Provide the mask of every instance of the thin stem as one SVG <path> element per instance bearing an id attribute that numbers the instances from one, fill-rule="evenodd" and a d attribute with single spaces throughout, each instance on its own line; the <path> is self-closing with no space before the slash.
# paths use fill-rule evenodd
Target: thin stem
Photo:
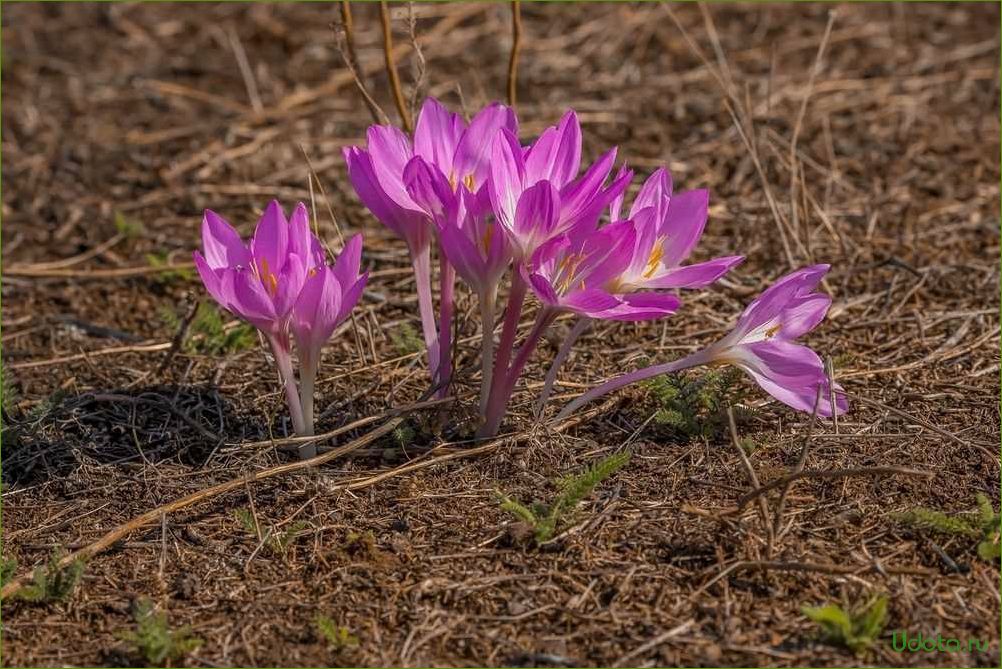
<path id="1" fill-rule="evenodd" d="M 580 336 L 591 325 L 591 319 L 581 316 L 575 323 L 565 338 L 546 375 L 543 388 L 538 399 L 534 411 L 537 422 L 541 416 L 543 409 L 551 393 L 559 371 L 569 354 L 574 344 Z"/>
<path id="2" fill-rule="evenodd" d="M 432 298 L 431 285 L 430 246 L 426 244 L 421 248 L 411 251 L 412 263 L 418 296 L 418 302 L 423 334 L 428 354 L 429 370 L 433 384 L 438 384 L 439 344 Z"/>
<path id="3" fill-rule="evenodd" d="M 494 350 L 494 337 L 495 317 L 494 310 L 497 290 L 496 286 L 492 286 L 481 293 L 479 297 L 482 323 L 482 344 L 481 363 L 482 377 L 480 394 L 479 415 L 484 419 L 492 382 Z"/>
<path id="4" fill-rule="evenodd" d="M 314 415 L 314 402 L 315 382 L 318 369 L 319 359 L 304 353 L 300 349 L 300 397 L 302 408 L 304 427 L 304 433 L 300 436 L 313 436 L 315 432 Z M 316 443 L 307 443 L 299 448 L 300 458 L 310 458 L 316 455 Z"/>
<path id="5" fill-rule="evenodd" d="M 292 365 L 291 350 L 287 337 L 268 335 L 267 338 L 269 343 L 279 371 L 280 379 L 283 384 L 294 430 L 297 435 L 307 436 L 303 411 Z"/>
<path id="6" fill-rule="evenodd" d="M 399 76 L 393 56 L 392 34 L 389 10 L 386 0 L 380 0 L 380 14 L 384 47 L 385 63 L 395 103 L 406 133 L 412 132 L 413 127 L 402 90 Z"/>
<path id="7" fill-rule="evenodd" d="M 521 44 L 522 31 L 520 7 L 520 0 L 513 0 L 511 4 L 512 18 L 512 45 L 508 67 L 507 93 L 509 106 L 515 107 L 516 101 L 517 68 Z"/>
<path id="8" fill-rule="evenodd" d="M 502 381 L 498 383 L 495 376 L 495 388 L 500 388 L 500 392 L 492 393 L 488 407 L 486 421 L 481 429 L 481 436 L 491 437 L 496 435 L 498 431 L 516 384 L 525 366 L 541 339 L 546 329 L 553 321 L 556 315 L 554 311 L 545 308 L 540 310 L 533 327 L 526 339 L 519 348 L 515 358 Z"/>
<path id="9" fill-rule="evenodd" d="M 621 375 L 585 393 L 565 406 L 553 420 L 561 422 L 582 406 L 609 393 L 636 382 L 664 374 L 674 372 L 704 364 L 711 360 L 707 348 L 685 357 L 668 363 L 652 366 Z"/>
<path id="10" fill-rule="evenodd" d="M 521 268 L 517 263 L 513 268 L 512 280 L 507 305 L 505 311 L 502 331 L 495 357 L 493 368 L 490 392 L 487 404 L 488 408 L 494 404 L 496 395 L 503 392 L 503 384 L 507 376 L 507 372 L 514 346 L 519 321 L 528 286 L 521 274 Z M 485 413 L 483 417 L 485 421 L 487 417 Z"/>
<path id="11" fill-rule="evenodd" d="M 439 377 L 438 382 L 440 386 L 437 396 L 440 399 L 447 396 L 451 379 L 452 359 L 452 321 L 454 301 L 455 275 L 455 269 L 439 249 L 440 261 L 440 278 L 439 359 L 438 367 Z"/>

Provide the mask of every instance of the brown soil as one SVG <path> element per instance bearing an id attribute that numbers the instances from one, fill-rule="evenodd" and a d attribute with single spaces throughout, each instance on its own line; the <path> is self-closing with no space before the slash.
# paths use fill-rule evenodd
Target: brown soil
<path id="1" fill-rule="evenodd" d="M 642 174 L 667 161 L 679 188 L 710 187 L 713 213 L 698 257 L 741 252 L 748 262 L 664 324 L 601 325 L 584 338 L 561 377 L 560 398 L 648 358 L 669 359 L 720 334 L 751 296 L 789 268 L 775 215 L 786 221 L 793 263 L 830 262 L 831 317 L 808 341 L 835 361 L 836 375 L 852 395 L 852 411 L 836 425 L 818 425 L 749 389 L 738 430 L 757 445 L 749 460 L 763 483 L 792 469 L 809 434 L 808 469 L 890 466 L 928 470 L 934 477 L 864 476 L 802 480 L 793 485 L 771 553 L 757 504 L 723 516 L 752 485 L 725 432 L 692 440 L 655 423 L 647 391 L 630 388 L 590 419 L 560 434 L 538 430 L 474 457 L 456 458 L 348 491 L 339 485 L 439 455 L 427 449 L 468 435 L 472 385 L 458 385 L 458 409 L 415 413 L 406 430 L 314 471 L 272 478 L 176 512 L 89 560 L 77 591 L 64 603 L 3 602 L 3 663 L 9 667 L 141 663 L 119 635 L 132 627 L 131 602 L 146 597 L 205 641 L 183 661 L 192 666 L 477 665 L 999 666 L 999 568 L 977 558 L 974 540 L 913 531 L 890 516 L 917 506 L 969 512 L 979 491 L 999 504 L 999 9 L 993 4 L 841 5 L 814 84 L 809 78 L 832 5 L 713 5 L 711 30 L 695 4 L 672 10 L 715 69 L 724 57 L 739 119 L 752 107 L 754 155 L 741 140 L 720 85 L 660 4 L 525 5 L 517 106 L 526 136 L 537 132 L 571 105 L 581 112 L 589 157 L 610 143 Z M 427 388 L 423 362 L 398 335 L 417 315 L 404 247 L 361 209 L 346 182 L 339 148 L 360 141 L 371 119 L 334 49 L 332 4 L 3 4 L 3 361 L 17 397 L 5 399 L 3 553 L 27 571 L 57 548 L 78 549 L 135 515 L 195 491 L 287 460 L 277 449 L 240 446 L 288 431 L 272 368 L 257 347 L 229 355 L 164 350 L 202 290 L 190 276 L 149 273 L 148 253 L 185 263 L 196 246 L 202 208 L 215 208 L 248 233 L 267 198 L 310 201 L 305 150 L 319 173 L 343 232 L 366 232 L 366 263 L 376 273 L 351 328 L 325 350 L 319 428 L 328 430 L 418 399 Z M 504 94 L 510 38 L 508 4 L 418 5 L 416 27 L 427 68 L 424 92 L 472 110 Z M 497 489 L 523 500 L 550 499 L 558 480 L 621 447 L 634 452 L 629 465 L 582 503 L 560 540 L 539 549 L 526 544 L 497 502 Z M 805 605 L 860 602 L 880 592 L 889 598 L 888 630 L 864 657 L 824 643 L 800 610 Z M 377 100 L 395 118 L 383 67 L 377 7 L 355 6 L 357 50 Z M 889 638 L 892 630 L 989 641 L 987 653 L 895 653 Z M 252 507 L 263 528 L 304 522 L 285 554 L 268 550 L 233 514 Z M 475 301 L 460 291 L 462 381 L 477 365 Z M 325 614 L 359 638 L 358 646 L 336 651 L 316 633 L 316 615 Z M 506 429 L 527 432 L 532 394 L 520 391 Z M 321 231 L 334 244 L 338 238 L 322 197 L 316 197 Z M 396 45 L 408 49 L 406 7 L 395 18 Z M 526 374 L 535 391 L 552 342 Z M 143 227 L 117 240 L 116 216 Z M 400 69 L 409 90 L 416 60 L 408 53 Z M 810 102 L 797 131 L 801 103 L 812 87 Z"/>

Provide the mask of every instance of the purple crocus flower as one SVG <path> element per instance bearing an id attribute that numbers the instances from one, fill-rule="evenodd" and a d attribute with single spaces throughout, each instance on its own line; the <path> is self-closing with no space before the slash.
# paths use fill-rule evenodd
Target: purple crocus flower
<path id="1" fill-rule="evenodd" d="M 627 218 L 633 221 L 637 233 L 636 244 L 631 261 L 616 282 L 622 292 L 647 289 L 700 288 L 714 282 L 743 260 L 743 256 L 728 256 L 686 266 L 682 265 L 698 243 L 704 230 L 708 214 L 708 191 L 702 189 L 673 194 L 670 174 L 663 166 L 650 175 L 633 201 Z M 619 196 L 610 205 L 610 220 L 619 221 L 624 197 Z"/>
<path id="2" fill-rule="evenodd" d="M 359 274 L 362 248 L 362 236 L 357 234 L 348 240 L 333 266 L 320 265 L 310 270 L 292 310 L 290 328 L 296 345 L 300 366 L 300 391 L 304 422 L 308 431 L 312 431 L 314 420 L 314 388 L 322 348 L 340 324 L 345 321 L 359 300 L 368 278 L 368 273 Z"/>
<path id="3" fill-rule="evenodd" d="M 609 186 L 604 186 L 616 157 L 616 148 L 605 153 L 579 178 L 575 179 L 580 169 L 581 155 L 581 134 L 578 120 L 574 111 L 568 111 L 557 126 L 548 128 L 531 146 L 523 149 L 513 131 L 501 130 L 494 139 L 491 157 L 491 177 L 488 191 L 495 216 L 510 239 L 516 261 L 530 258 L 539 245 L 559 235 L 590 231 L 594 229 L 603 210 L 624 191 L 632 175 L 630 171 L 622 171 Z M 540 216 L 540 209 L 555 208 L 557 216 Z"/>
<path id="4" fill-rule="evenodd" d="M 441 258 L 441 300 L 439 321 L 436 327 L 431 291 L 430 245 L 436 230 L 434 222 L 442 213 L 439 207 L 455 207 L 462 191 L 486 200 L 491 142 L 500 129 L 517 133 L 517 120 L 513 111 L 500 103 L 494 103 L 481 110 L 467 126 L 460 116 L 449 111 L 436 100 L 430 97 L 424 103 L 416 124 L 413 143 L 400 129 L 390 126 L 371 126 L 367 133 L 368 150 L 350 146 L 344 151 L 350 179 L 360 199 L 378 219 L 408 242 L 417 285 L 419 310 L 433 379 L 445 388 L 449 377 L 452 298 L 454 272 L 444 253 Z M 435 180 L 448 184 L 448 190 L 429 200 L 430 191 L 408 188 L 408 175 L 413 173 L 412 162 L 417 159 L 435 174 Z"/>
<path id="5" fill-rule="evenodd" d="M 609 284 L 629 267 L 636 244 L 636 232 L 630 221 L 621 221 L 604 227 L 577 240 L 564 236 L 553 239 L 540 246 L 527 269 L 529 281 L 536 295 L 546 307 L 558 311 L 570 311 L 586 317 L 615 320 L 646 320 L 659 318 L 675 312 L 681 301 L 674 295 L 654 293 L 613 294 L 609 289 Z"/>
<path id="6" fill-rule="evenodd" d="M 814 351 L 794 341 L 813 329 L 824 319 L 831 302 L 830 297 L 814 290 L 829 269 L 828 265 L 820 264 L 797 270 L 783 277 L 767 289 L 745 309 L 733 330 L 721 339 L 704 349 L 679 360 L 631 372 L 598 386 L 570 403 L 558 415 L 556 420 L 561 420 L 583 405 L 610 392 L 644 379 L 704 364 L 732 364 L 745 371 L 767 392 L 778 400 L 800 411 L 814 412 L 816 402 L 818 415 L 826 417 L 847 412 L 848 406 L 844 391 L 838 384 L 831 388 L 819 356 Z M 835 398 L 834 407 L 831 400 L 833 394 Z"/>
<path id="7" fill-rule="evenodd" d="M 249 244 L 244 242 L 234 228 L 215 212 L 205 210 L 202 229 L 204 255 L 198 251 L 193 252 L 195 265 L 208 292 L 224 308 L 255 326 L 269 343 L 285 389 L 296 434 L 308 436 L 313 434 L 313 386 L 321 347 L 358 301 L 367 276 L 358 276 L 361 240 L 358 235 L 350 240 L 333 268 L 327 266 L 325 252 L 320 242 L 310 231 L 308 214 L 304 204 L 299 202 L 288 221 L 277 200 L 266 206 Z M 302 394 L 297 388 L 292 362 L 292 337 L 298 349 L 303 383 Z M 301 455 L 306 458 L 315 453 L 315 446 L 302 449 Z"/>

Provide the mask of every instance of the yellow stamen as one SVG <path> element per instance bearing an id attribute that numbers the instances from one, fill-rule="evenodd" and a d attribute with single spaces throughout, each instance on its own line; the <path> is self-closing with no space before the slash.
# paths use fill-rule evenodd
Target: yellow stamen
<path id="1" fill-rule="evenodd" d="M 463 182 L 469 191 L 474 192 L 475 188 L 474 174 L 469 174 L 464 177 Z"/>
<path id="2" fill-rule="evenodd" d="M 766 330 L 765 335 L 765 339 L 770 339 L 776 335 L 781 328 L 781 324 L 777 324 Z"/>
<path id="3" fill-rule="evenodd" d="M 642 277 L 649 280 L 656 272 L 665 253 L 664 246 L 666 238 L 663 236 L 658 238 L 653 247 L 649 257 Z"/>
<path id="4" fill-rule="evenodd" d="M 272 296 L 276 296 L 278 284 L 277 277 L 272 273 L 270 271 L 267 259 L 262 257 L 260 260 L 260 267 L 258 275 L 260 279 Z"/>
<path id="5" fill-rule="evenodd" d="M 489 253 L 490 246 L 494 232 L 494 226 L 491 224 L 489 224 L 482 238 L 482 242 L 485 255 Z"/>

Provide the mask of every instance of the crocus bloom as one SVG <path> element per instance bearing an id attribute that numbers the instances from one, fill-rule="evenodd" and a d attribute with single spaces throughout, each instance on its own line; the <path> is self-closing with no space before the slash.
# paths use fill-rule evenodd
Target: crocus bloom
<path id="1" fill-rule="evenodd" d="M 557 416 L 558 420 L 565 418 L 582 405 L 615 390 L 644 379 L 704 364 L 732 364 L 745 371 L 767 392 L 778 400 L 800 411 L 813 412 L 817 403 L 817 414 L 826 417 L 846 412 L 848 405 L 844 391 L 838 384 L 831 388 L 819 356 L 811 349 L 793 341 L 816 327 L 824 319 L 831 302 L 830 296 L 814 291 L 830 266 L 821 264 L 797 270 L 779 279 L 746 308 L 732 331 L 710 346 L 682 359 L 628 373 L 599 386 L 570 403 Z M 831 400 L 833 394 L 835 398 L 834 407 Z"/>
<path id="2" fill-rule="evenodd" d="M 288 221 L 278 201 L 271 201 L 266 208 L 249 243 L 244 243 L 234 228 L 215 212 L 207 210 L 203 218 L 202 233 L 204 255 L 198 251 L 193 252 L 195 265 L 208 292 L 221 306 L 255 326 L 269 343 L 284 386 L 296 434 L 308 436 L 313 434 L 313 386 L 321 347 L 358 301 L 367 276 L 358 276 L 362 240 L 358 235 L 350 240 L 334 267 L 327 267 L 324 248 L 309 228 L 309 218 L 304 204 L 299 202 Z M 291 342 L 294 336 L 299 353 L 303 394 L 298 391 L 292 363 Z M 300 452 L 305 458 L 315 451 L 315 446 Z"/>
<path id="3" fill-rule="evenodd" d="M 675 312 L 681 302 L 676 296 L 662 293 L 639 293 L 616 295 L 607 290 L 611 279 L 620 275 L 629 267 L 636 244 L 636 232 L 630 221 L 621 221 L 604 227 L 576 240 L 563 236 L 548 241 L 537 250 L 527 271 L 534 292 L 547 308 L 559 311 L 573 311 L 584 317 L 615 320 L 646 320 L 659 318 Z"/>
<path id="4" fill-rule="evenodd" d="M 698 243 L 704 230 L 708 214 L 708 192 L 703 189 L 673 194 L 670 174 L 662 167 L 650 175 L 632 203 L 627 219 L 632 220 L 636 230 L 636 244 L 627 267 L 615 280 L 615 288 L 622 292 L 647 289 L 700 288 L 709 285 L 743 260 L 743 256 L 728 256 L 686 266 L 682 265 Z M 610 220 L 619 221 L 624 198 L 620 195 L 610 205 Z"/>
<path id="5" fill-rule="evenodd" d="M 539 245 L 559 235 L 593 230 L 603 210 L 626 189 L 632 173 L 623 170 L 609 186 L 604 186 L 616 157 L 616 148 L 605 153 L 579 178 L 575 179 L 580 169 L 581 155 L 581 133 L 576 113 L 568 111 L 557 126 L 549 128 L 528 148 L 523 148 L 514 133 L 504 129 L 497 133 L 492 146 L 491 177 L 488 190 L 494 213 L 510 239 L 516 260 L 529 259 Z M 537 215 L 539 207 L 556 207 L 556 218 Z"/>
<path id="6" fill-rule="evenodd" d="M 310 270 L 293 308 L 290 323 L 290 329 L 295 341 L 300 364 L 300 391 L 304 420 L 307 430 L 312 431 L 314 419 L 314 386 L 319 365 L 321 349 L 337 328 L 348 317 L 360 298 L 369 274 L 359 274 L 362 248 L 362 236 L 357 234 L 348 240 L 333 266 L 320 265 Z"/>

